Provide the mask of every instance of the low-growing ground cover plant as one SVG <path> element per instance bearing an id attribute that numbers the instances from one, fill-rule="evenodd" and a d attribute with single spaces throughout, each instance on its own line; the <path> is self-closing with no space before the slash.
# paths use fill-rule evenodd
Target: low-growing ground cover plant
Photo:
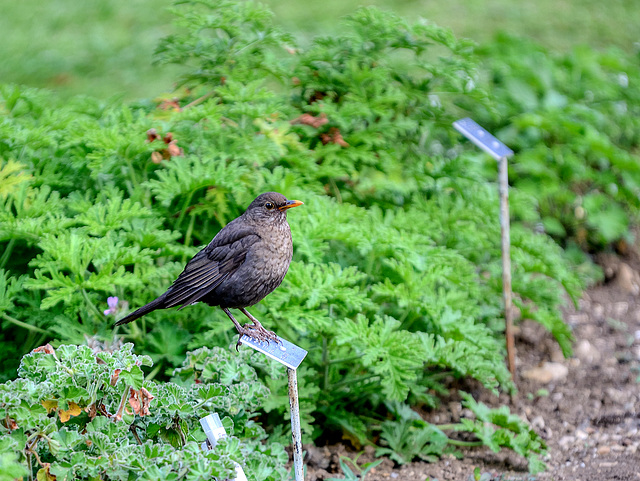
<path id="1" fill-rule="evenodd" d="M 247 1 L 181 3 L 175 11 L 182 27 L 158 46 L 158 61 L 181 64 L 184 74 L 174 95 L 126 104 L 78 97 L 62 102 L 49 92 L 12 86 L 0 86 L 0 245 L 0 319 L 4 379 L 14 379 L 21 355 L 51 339 L 56 344 L 83 344 L 89 336 L 111 341 L 115 320 L 165 291 L 191 256 L 260 192 L 274 190 L 306 202 L 292 224 L 295 258 L 281 287 L 251 311 L 270 329 L 310 351 L 299 372 L 303 429 L 307 440 L 335 439 L 336 432 L 361 445 L 380 438 L 380 451 L 403 463 L 416 456 L 429 460 L 456 447 L 455 430 L 467 430 L 493 449 L 508 447 L 527 457 L 534 472 L 545 447 L 536 434 L 504 410 L 492 411 L 461 394 L 476 418 L 455 426 L 435 427 L 415 417 L 410 405 L 436 406 L 452 378 L 472 377 L 492 391 L 513 389 L 504 360 L 497 186 L 487 180 L 484 159 L 466 149 L 449 125 L 453 119 L 472 113 L 498 115 L 503 107 L 483 90 L 472 45 L 437 26 L 421 22 L 413 24 L 375 9 L 362 9 L 345 20 L 342 36 L 320 37 L 304 50 L 272 24 L 268 10 Z M 512 227 L 513 288 L 521 316 L 541 322 L 556 338 L 565 354 L 571 352 L 571 332 L 559 315 L 567 294 L 575 301 L 585 280 L 552 238 L 528 227 L 542 221 L 534 194 L 516 189 L 512 194 L 514 212 L 523 222 Z M 199 304 L 183 310 L 158 312 L 114 333 L 134 342 L 136 351 L 152 358 L 145 379 L 167 381 L 190 349 L 231 345 L 234 333 L 220 311 Z M 271 394 L 263 400 L 261 418 L 272 440 L 287 441 L 286 375 L 254 357 L 250 361 Z"/>
<path id="2" fill-rule="evenodd" d="M 286 479 L 287 471 L 284 466 L 288 457 L 281 444 L 260 442 L 266 438 L 265 431 L 251 419 L 269 392 L 246 361 L 247 356 L 235 356 L 220 348 L 202 349 L 189 353 L 181 368 L 176 370 L 178 383 L 146 381 L 141 367 L 153 365 L 150 357 L 132 354 L 132 343 L 110 351 L 95 352 L 87 346 L 61 345 L 55 350 L 48 344 L 24 356 L 20 365 L 18 378 L 0 385 L 1 451 L 0 479 L 42 479 L 53 480 L 92 479 L 127 480 L 131 479 L 158 480 L 183 478 L 197 480 L 225 479 L 235 477 L 235 463 L 239 463 L 252 479 L 277 480 Z M 220 440 L 213 449 L 205 453 L 199 445 L 206 439 L 198 420 L 212 412 L 218 412 L 229 435 Z"/>

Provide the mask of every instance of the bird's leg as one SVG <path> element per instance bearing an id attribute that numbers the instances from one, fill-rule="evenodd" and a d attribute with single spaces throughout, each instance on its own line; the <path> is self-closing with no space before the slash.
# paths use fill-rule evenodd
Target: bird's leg
<path id="1" fill-rule="evenodd" d="M 259 341 L 269 341 L 269 337 L 258 330 L 246 325 L 245 326 L 241 326 L 231 313 L 228 308 L 223 307 L 222 310 L 224 311 L 234 324 L 236 328 L 239 333 L 239 337 L 238 341 L 236 345 L 236 351 L 241 344 L 241 339 L 244 334 L 255 339 Z M 267 331 L 262 328 L 263 331 Z"/>
<path id="2" fill-rule="evenodd" d="M 243 313 L 253 322 L 253 326 L 245 324 L 244 328 L 254 329 L 258 331 L 263 335 L 267 337 L 269 340 L 273 340 L 277 342 L 281 342 L 277 336 L 273 331 L 266 330 L 257 319 L 253 316 L 244 308 L 238 308 Z"/>

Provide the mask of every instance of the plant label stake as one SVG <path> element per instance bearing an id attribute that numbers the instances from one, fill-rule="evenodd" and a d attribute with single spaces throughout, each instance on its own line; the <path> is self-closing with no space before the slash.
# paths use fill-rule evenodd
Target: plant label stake
<path id="1" fill-rule="evenodd" d="M 508 361 L 508 367 L 513 380 L 515 380 L 515 346 L 513 332 L 512 298 L 511 277 L 509 209 L 508 200 L 508 169 L 507 158 L 513 155 L 513 151 L 470 118 L 464 118 L 453 123 L 454 128 L 481 149 L 498 161 L 499 170 L 500 215 L 503 276 L 503 293 L 505 312 L 505 331 Z"/>
<path id="2" fill-rule="evenodd" d="M 206 451 L 213 448 L 221 438 L 227 437 L 226 431 L 217 413 L 212 413 L 205 417 L 200 419 L 201 426 L 207 437 L 208 442 L 206 441 L 202 443 L 202 449 Z M 233 481 L 247 481 L 247 478 L 242 468 L 239 464 L 235 463 L 236 475 Z"/>
<path id="3" fill-rule="evenodd" d="M 292 433 L 294 465 L 295 481 L 304 481 L 303 462 L 300 423 L 300 417 L 297 382 L 297 369 L 307 354 L 305 350 L 288 341 L 278 337 L 279 342 L 271 341 L 272 342 L 259 341 L 243 335 L 240 339 L 242 343 L 247 345 L 286 366 L 288 373 L 289 395 Z"/>

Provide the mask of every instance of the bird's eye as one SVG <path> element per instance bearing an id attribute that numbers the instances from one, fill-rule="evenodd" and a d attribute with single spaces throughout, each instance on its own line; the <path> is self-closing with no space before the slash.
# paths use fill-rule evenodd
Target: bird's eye
<path id="1" fill-rule="evenodd" d="M 265 206 L 267 210 L 272 210 L 275 206 L 272 202 L 267 202 L 266 201 Z"/>

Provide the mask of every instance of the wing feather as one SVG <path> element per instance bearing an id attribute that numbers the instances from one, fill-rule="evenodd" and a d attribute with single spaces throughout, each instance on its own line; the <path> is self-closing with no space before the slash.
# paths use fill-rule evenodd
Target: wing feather
<path id="1" fill-rule="evenodd" d="M 261 239 L 248 228 L 240 228 L 233 220 L 213 238 L 210 244 L 193 257 L 185 267 L 183 271 L 165 294 L 163 307 L 168 308 L 183 304 L 181 308 L 199 301 L 209 294 L 236 271 L 244 263 L 248 251 L 251 246 Z"/>

